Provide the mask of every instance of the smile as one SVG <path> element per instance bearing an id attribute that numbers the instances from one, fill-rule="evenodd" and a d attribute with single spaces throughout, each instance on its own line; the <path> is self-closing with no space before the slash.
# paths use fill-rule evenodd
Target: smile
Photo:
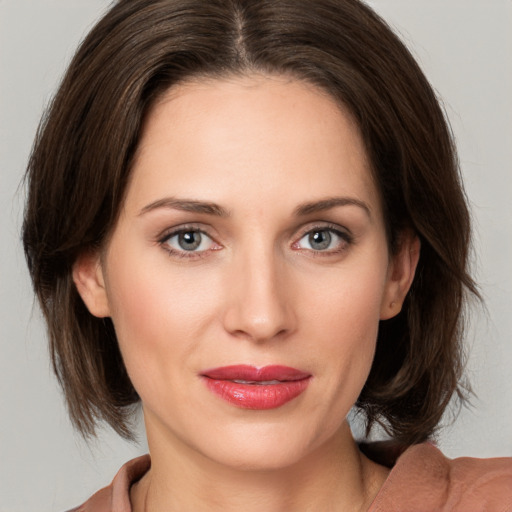
<path id="1" fill-rule="evenodd" d="M 211 369 L 203 372 L 201 376 L 209 390 L 219 397 L 231 404 L 240 408 L 258 410 L 263 410 L 277 408 L 296 398 L 305 391 L 311 379 L 311 375 L 293 368 L 275 365 L 258 368 L 247 365 L 237 365 Z"/>

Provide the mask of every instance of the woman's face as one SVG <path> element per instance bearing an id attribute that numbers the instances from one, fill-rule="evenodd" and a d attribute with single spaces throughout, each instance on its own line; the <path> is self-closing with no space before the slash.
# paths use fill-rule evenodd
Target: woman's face
<path id="1" fill-rule="evenodd" d="M 92 278 L 78 263 L 74 278 L 92 313 L 112 317 L 128 373 L 143 403 L 149 440 L 161 440 L 225 464 L 244 468 L 284 467 L 315 451 L 334 438 L 364 385 L 372 363 L 379 320 L 395 315 L 408 288 L 407 257 L 390 258 L 379 199 L 356 123 L 328 95 L 309 85 L 279 77 L 255 76 L 184 84 L 171 89 L 152 109 L 145 125 L 121 215 Z"/>

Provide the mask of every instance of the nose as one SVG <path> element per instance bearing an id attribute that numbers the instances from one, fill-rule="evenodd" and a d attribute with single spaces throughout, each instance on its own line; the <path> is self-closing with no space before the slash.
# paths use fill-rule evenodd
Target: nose
<path id="1" fill-rule="evenodd" d="M 228 275 L 228 296 L 224 316 L 224 327 L 230 334 L 239 338 L 261 343 L 270 340 L 287 337 L 296 327 L 296 318 L 292 302 L 293 286 L 291 277 L 287 271 L 285 263 L 279 260 L 272 250 L 252 250 L 247 254 L 238 258 L 231 263 Z"/>

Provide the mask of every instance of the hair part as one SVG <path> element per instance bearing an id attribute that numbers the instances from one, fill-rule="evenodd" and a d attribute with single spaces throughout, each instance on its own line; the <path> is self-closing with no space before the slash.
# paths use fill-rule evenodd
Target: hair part
<path id="1" fill-rule="evenodd" d="M 152 105 L 170 88 L 190 79 L 220 78 L 249 73 L 290 76 L 321 88 L 347 109 L 358 123 L 382 202 L 389 244 L 393 253 L 398 249 L 404 229 L 413 230 L 422 243 L 416 277 L 399 316 L 380 323 L 374 366 L 357 402 L 367 419 L 368 432 L 379 421 L 394 438 L 408 445 L 431 438 L 453 393 L 461 397 L 463 310 L 468 292 L 478 294 L 468 271 L 470 221 L 452 137 L 437 97 L 410 53 L 384 22 L 366 4 L 352 0 L 121 0 L 99 21 L 80 46 L 40 126 L 27 169 L 28 195 L 22 238 L 34 287 L 47 323 L 53 368 L 63 389 L 74 426 L 85 436 L 94 435 L 97 422 L 105 419 L 122 437 L 131 438 L 130 418 L 139 398 L 124 367 L 111 320 L 92 317 L 83 303 L 72 280 L 72 267 L 78 255 L 103 246 L 119 214 L 144 121 Z"/>

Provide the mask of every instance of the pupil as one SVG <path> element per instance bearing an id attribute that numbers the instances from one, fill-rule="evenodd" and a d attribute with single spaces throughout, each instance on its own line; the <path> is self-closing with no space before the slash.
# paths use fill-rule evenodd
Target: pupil
<path id="1" fill-rule="evenodd" d="M 186 232 L 180 234 L 178 239 L 180 247 L 185 250 L 188 251 L 194 250 L 198 248 L 201 242 L 201 234 L 197 232 Z"/>
<path id="2" fill-rule="evenodd" d="M 316 250 L 323 250 L 328 248 L 330 244 L 332 239 L 331 234 L 327 231 L 319 231 L 312 233 L 309 237 L 309 241 L 312 248 Z"/>

